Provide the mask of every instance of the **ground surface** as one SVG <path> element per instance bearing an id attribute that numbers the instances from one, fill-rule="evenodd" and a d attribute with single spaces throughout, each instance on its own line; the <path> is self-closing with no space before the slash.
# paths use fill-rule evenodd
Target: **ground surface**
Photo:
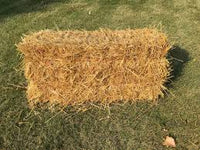
<path id="1" fill-rule="evenodd" d="M 169 135 L 175 138 L 177 145 L 177 150 L 196 150 L 200 149 L 200 70 L 200 8 L 200 0 L 111 0 L 59 0 L 55 1 L 39 0 L 0 0 L 0 149 L 76 149 L 105 149 L 109 150 L 114 149 L 128 149 L 155 150 L 170 149 L 161 145 L 165 136 Z M 158 101 L 157 105 L 153 105 L 149 103 L 139 102 L 134 104 L 116 105 L 104 110 L 99 109 L 95 107 L 89 111 L 77 113 L 69 111 L 63 112 L 53 112 L 38 110 L 30 110 L 28 107 L 24 89 L 18 86 L 26 84 L 23 76 L 23 72 L 19 71 L 20 65 L 20 57 L 17 52 L 14 44 L 19 42 L 22 34 L 43 29 L 83 29 L 92 30 L 100 28 L 122 29 L 129 28 L 139 28 L 157 25 L 162 24 L 164 31 L 168 34 L 170 41 L 174 42 L 176 48 L 171 54 L 174 58 L 173 62 L 175 69 L 174 73 L 175 77 L 171 85 L 169 90 L 171 94 Z"/>

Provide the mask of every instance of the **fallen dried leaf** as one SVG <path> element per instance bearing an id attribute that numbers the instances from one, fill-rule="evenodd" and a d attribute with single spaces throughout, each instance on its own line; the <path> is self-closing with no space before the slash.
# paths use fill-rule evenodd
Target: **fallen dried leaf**
<path id="1" fill-rule="evenodd" d="M 167 136 L 166 137 L 166 138 L 164 142 L 163 141 L 163 145 L 167 146 L 168 147 L 176 147 L 175 141 L 174 138 Z"/>

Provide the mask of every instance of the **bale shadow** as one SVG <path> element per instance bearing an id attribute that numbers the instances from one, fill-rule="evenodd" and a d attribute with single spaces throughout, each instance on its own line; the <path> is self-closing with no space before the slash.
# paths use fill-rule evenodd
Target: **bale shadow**
<path id="1" fill-rule="evenodd" d="M 171 84 L 170 83 L 177 80 L 182 74 L 183 69 L 185 64 L 186 63 L 190 60 L 189 53 L 184 49 L 180 47 L 175 45 L 176 46 L 174 46 L 170 49 L 168 53 L 167 58 L 170 64 L 170 66 L 172 70 L 170 74 L 170 80 L 166 83 L 167 87 L 171 87 Z"/>

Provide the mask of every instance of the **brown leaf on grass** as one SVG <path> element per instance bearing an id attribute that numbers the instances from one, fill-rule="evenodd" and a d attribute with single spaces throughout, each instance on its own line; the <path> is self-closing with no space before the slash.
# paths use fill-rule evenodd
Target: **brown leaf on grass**
<path id="1" fill-rule="evenodd" d="M 171 147 L 176 147 L 175 141 L 174 138 L 167 136 L 166 137 L 166 138 L 164 142 L 163 143 L 164 146 Z"/>

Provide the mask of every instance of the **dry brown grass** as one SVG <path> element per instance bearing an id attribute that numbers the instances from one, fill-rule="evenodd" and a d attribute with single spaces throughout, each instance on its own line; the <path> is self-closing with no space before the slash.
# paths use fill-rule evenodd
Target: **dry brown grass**
<path id="1" fill-rule="evenodd" d="M 144 100 L 151 100 L 155 101 L 159 96 L 163 96 L 163 90 L 165 90 L 164 83 L 167 79 L 169 75 L 169 63 L 165 56 L 170 47 L 165 34 L 155 29 L 146 29 L 128 30 L 115 30 L 103 29 L 95 31 L 56 31 L 48 30 L 42 31 L 25 36 L 23 40 L 17 46 L 24 56 L 24 64 L 25 76 L 28 82 L 27 97 L 31 106 L 33 106 L 38 103 L 47 103 L 51 105 L 59 104 L 60 106 L 77 105 L 81 105 L 87 102 L 97 102 L 103 105 L 107 105 L 113 102 L 121 101 L 125 102 L 129 101 Z"/>

